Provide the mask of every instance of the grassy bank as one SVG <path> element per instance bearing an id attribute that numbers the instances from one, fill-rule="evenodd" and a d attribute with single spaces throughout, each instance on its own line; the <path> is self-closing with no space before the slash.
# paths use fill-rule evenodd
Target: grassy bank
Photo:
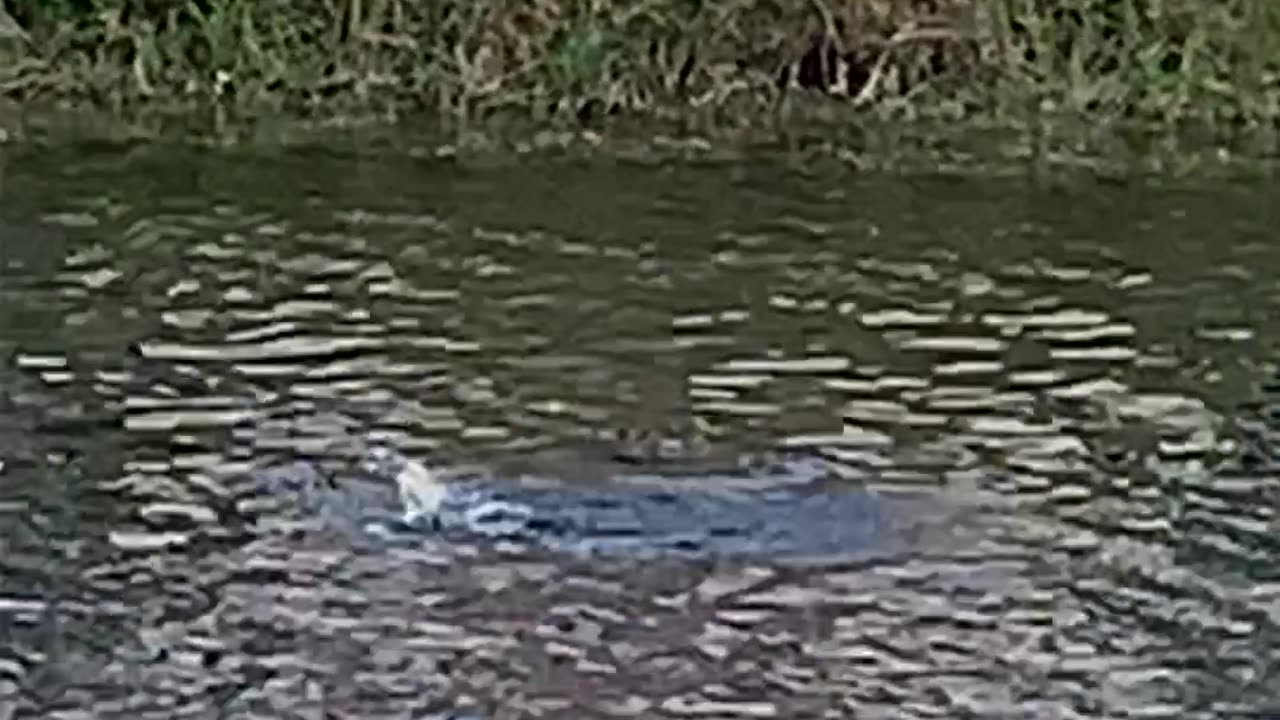
<path id="1" fill-rule="evenodd" d="M 1240 0 L 744 0 L 272 0 L 7 0 L 8 22 L 0 22 L 0 90 L 14 108 L 60 105 L 105 109 L 121 117 L 193 113 L 222 122 L 270 116 L 340 121 L 392 118 L 463 128 L 488 126 L 504 117 L 571 126 L 605 124 L 616 118 L 644 117 L 719 126 L 759 126 L 808 117 L 962 121 L 980 126 L 1036 123 L 1046 118 L 1074 118 L 1085 126 L 1137 126 L 1167 131 L 1190 127 L 1218 136 L 1275 131 L 1280 120 L 1280 3 Z"/>

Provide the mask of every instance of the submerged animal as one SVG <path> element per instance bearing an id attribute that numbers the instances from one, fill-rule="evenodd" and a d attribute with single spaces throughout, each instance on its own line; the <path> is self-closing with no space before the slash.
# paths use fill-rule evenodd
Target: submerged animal
<path id="1" fill-rule="evenodd" d="M 424 525 L 446 537 L 524 542 L 569 552 L 604 553 L 782 554 L 825 555 L 865 550 L 884 535 L 885 512 L 879 497 L 863 488 L 831 480 L 829 469 L 819 457 L 796 454 L 763 466 L 733 465 L 682 466 L 603 465 L 590 474 L 591 463 L 573 468 L 579 474 L 575 482 L 560 481 L 559 472 L 450 471 L 429 469 L 389 448 L 372 451 L 364 467 L 394 481 L 404 509 L 403 522 Z"/>
<path id="2" fill-rule="evenodd" d="M 484 468 L 428 467 L 385 445 L 368 450 L 358 465 L 362 478 L 323 479 L 316 470 L 293 466 L 283 474 L 289 482 L 273 481 L 276 492 L 298 494 L 300 505 L 354 533 L 385 538 L 422 538 L 428 535 L 453 541 L 512 542 L 581 554 L 829 555 L 862 551 L 874 546 L 884 535 L 886 515 L 877 495 L 832 478 L 822 458 L 796 453 L 763 463 L 716 461 L 642 462 L 633 458 L 607 459 L 560 455 L 540 466 L 532 457 Z"/>

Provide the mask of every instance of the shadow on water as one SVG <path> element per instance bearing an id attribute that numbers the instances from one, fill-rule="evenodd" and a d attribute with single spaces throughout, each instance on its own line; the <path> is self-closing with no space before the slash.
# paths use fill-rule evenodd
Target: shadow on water
<path id="1" fill-rule="evenodd" d="M 0 226 L 0 717 L 908 717 L 1262 717 L 1280 711 L 1280 585 L 1275 452 L 1280 251 L 1271 239 L 1275 188 L 1259 185 L 1038 185 L 1020 180 L 856 175 L 818 167 L 801 174 L 770 158 L 719 165 L 549 164 L 482 168 L 396 158 L 254 157 L 166 148 L 125 152 L 65 150 L 21 158 L 6 170 Z M 419 459 L 516 462 L 607 429 L 697 416 L 720 442 L 822 454 L 846 486 L 881 497 L 895 542 L 864 554 L 796 563 L 780 557 L 583 556 L 506 543 L 357 543 L 279 497 L 261 497 L 253 521 L 240 509 L 255 472 L 299 462 L 331 470 L 349 464 L 353 440 L 387 439 Z M 574 476 L 590 460 L 568 451 L 548 475 Z"/>

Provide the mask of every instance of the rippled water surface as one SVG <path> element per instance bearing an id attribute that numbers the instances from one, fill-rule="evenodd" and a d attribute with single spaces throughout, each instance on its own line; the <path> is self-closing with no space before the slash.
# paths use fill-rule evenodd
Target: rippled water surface
<path id="1" fill-rule="evenodd" d="M 404 158 L 218 154 L 176 149 L 62 148 L 8 157 L 0 193 L 0 718 L 515 718 L 871 718 L 1280 717 L 1280 496 L 1276 476 L 1280 259 L 1274 186 L 1219 183 L 1048 184 L 1024 179 L 866 176 L 762 158 L 733 164 L 653 166 L 615 162 L 469 165 Z M 275 497 L 250 520 L 239 501 L 255 471 L 300 462 L 343 468 L 355 443 L 377 437 L 432 463 L 516 461 L 606 428 L 659 426 L 698 417 L 721 442 L 819 453 L 845 486 L 883 498 L 892 540 L 862 554 L 803 561 L 769 558 L 584 556 L 500 544 L 358 543 Z M 570 493 L 588 458 L 556 455 Z"/>

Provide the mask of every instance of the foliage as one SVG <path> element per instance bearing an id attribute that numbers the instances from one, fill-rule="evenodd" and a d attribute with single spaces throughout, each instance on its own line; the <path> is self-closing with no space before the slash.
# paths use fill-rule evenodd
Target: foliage
<path id="1" fill-rule="evenodd" d="M 1174 127 L 1190 123 L 1225 130 L 1274 127 L 1280 115 L 1280 5 L 1254 0 L 806 0 L 719 0 L 318 0 L 9 0 L 10 24 L 0 23 L 0 92 L 23 103 L 47 100 L 102 106 L 125 113 L 147 107 L 191 108 L 209 106 L 248 118 L 265 112 L 307 116 L 419 118 L 471 126 L 506 112 L 551 121 L 590 122 L 607 113 L 705 117 L 725 123 L 758 123 L 799 106 L 820 105 L 896 118 L 958 118 L 1027 122 L 1047 114 L 1084 116 L 1090 124 L 1125 122 Z"/>

